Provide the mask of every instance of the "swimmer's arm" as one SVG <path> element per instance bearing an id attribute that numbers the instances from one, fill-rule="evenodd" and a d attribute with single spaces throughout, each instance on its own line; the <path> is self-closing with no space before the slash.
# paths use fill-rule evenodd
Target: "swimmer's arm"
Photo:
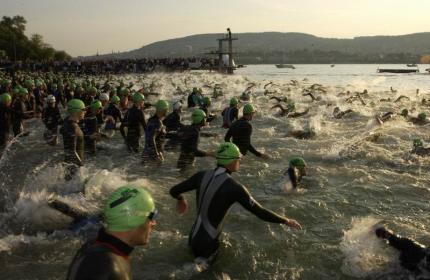
<path id="1" fill-rule="evenodd" d="M 263 154 L 256 150 L 251 143 L 252 127 L 253 126 L 249 125 L 244 128 L 244 135 L 246 135 L 247 146 L 248 148 L 247 150 L 255 155 L 255 156 L 260 157 L 263 155 Z"/>
<path id="2" fill-rule="evenodd" d="M 252 197 L 248 191 L 245 187 L 241 185 L 237 185 L 236 201 L 240 203 L 244 208 L 256 216 L 260 219 L 267 222 L 274 223 L 285 224 L 288 220 L 288 219 L 277 214 L 267 209 L 262 206 L 255 200 Z"/>
<path id="3" fill-rule="evenodd" d="M 77 165 L 82 166 L 83 164 L 81 159 L 77 152 L 76 147 L 77 149 L 77 139 L 76 132 L 73 131 L 73 132 L 69 134 L 70 144 L 70 150 L 69 152 L 72 157 L 73 157 L 77 164 Z"/>
<path id="4" fill-rule="evenodd" d="M 146 123 L 145 118 L 143 111 L 139 111 L 142 113 L 140 114 L 139 115 L 139 121 L 141 125 L 145 130 L 147 125 Z"/>
<path id="5" fill-rule="evenodd" d="M 230 142 L 231 136 L 232 138 L 231 128 L 229 128 L 225 136 L 224 141 L 226 142 Z"/>
<path id="6" fill-rule="evenodd" d="M 178 200 L 184 200 L 182 193 L 188 192 L 197 189 L 200 185 L 202 178 L 204 172 L 198 172 L 188 179 L 178 184 L 171 188 L 169 192 L 172 197 Z"/>
<path id="7" fill-rule="evenodd" d="M 396 249 L 402 252 L 405 251 L 412 252 L 416 252 L 414 253 L 419 254 L 424 250 L 424 246 L 410 239 L 402 237 L 395 235 L 391 235 L 388 239 L 389 244 Z"/>

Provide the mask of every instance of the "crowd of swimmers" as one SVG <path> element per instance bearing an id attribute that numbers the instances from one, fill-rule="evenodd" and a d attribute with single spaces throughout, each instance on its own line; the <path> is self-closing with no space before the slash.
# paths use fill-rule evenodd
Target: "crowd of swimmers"
<path id="1" fill-rule="evenodd" d="M 196 217 L 191 229 L 188 242 L 197 263 L 204 264 L 211 263 L 217 254 L 224 221 L 232 205 L 237 203 L 263 221 L 271 223 L 282 224 L 300 231 L 302 226 L 295 220 L 268 210 L 255 200 L 245 186 L 231 177 L 231 173 L 239 171 L 241 158 L 249 153 L 266 160 L 270 156 L 257 150 L 251 142 L 253 128 L 251 123 L 257 111 L 251 101 L 243 102 L 243 98 L 231 98 L 220 116 L 210 113 L 211 98 L 203 95 L 199 88 L 193 88 L 184 102 L 179 100 L 172 102 L 161 99 L 152 104 L 145 102 L 150 92 L 144 89 L 134 90 L 132 84 L 127 85 L 122 81 L 106 80 L 103 84 L 93 79 L 79 79 L 69 74 L 36 74 L 28 72 L 18 72 L 11 76 L 4 74 L 0 79 L 0 147 L 5 148 L 13 137 L 25 137 L 30 131 L 25 125 L 25 119 L 41 118 L 46 129 L 43 136 L 49 145 L 58 145 L 58 134 L 62 136 L 66 169 L 65 180 L 71 180 L 85 163 L 85 157 L 97 155 L 99 140 L 112 138 L 115 131 L 119 130 L 130 153 L 140 153 L 144 163 L 163 164 L 166 149 L 180 149 L 177 166 L 181 172 L 194 165 L 196 157 L 214 157 L 214 168 L 198 172 L 170 189 L 170 194 L 176 202 L 177 213 L 184 214 L 189 206 L 184 194 L 195 190 L 196 204 Z M 76 254 L 69 268 L 67 279 L 131 279 L 131 273 L 129 257 L 134 247 L 148 244 L 152 228 L 156 225 L 157 210 L 151 195 L 143 186 L 135 185 L 120 186 L 108 197 L 100 214 L 95 217 L 89 217 L 66 204 L 56 200 L 49 201 L 49 206 L 74 219 L 73 226 L 91 220 L 102 220 L 102 226 L 96 238 L 85 243 Z M 380 226 L 375 231 L 376 236 L 387 241 L 392 246 L 400 251 L 400 260 L 404 267 L 417 273 L 430 268 L 430 250 L 412 240 L 395 235 L 392 231 Z M 217 117 L 222 118 L 222 127 L 226 129 L 224 140 L 215 151 L 204 151 L 199 148 L 200 136 L 213 137 L 210 133 L 201 130 Z M 307 175 L 307 164 L 303 158 L 295 156 L 289 159 L 289 165 L 285 173 L 285 188 L 297 189 L 303 177 Z M 281 115 L 289 117 L 300 117 L 306 115 L 309 110 L 298 113 L 292 101 L 275 98 L 280 103 L 286 101 L 285 109 L 283 105 L 275 106 L 281 110 Z M 414 153 L 423 155 L 428 153 L 421 140 L 416 139 L 413 144 Z M 291 132 L 292 137 L 308 139 L 315 133 L 308 130 Z M 186 105 L 191 113 L 191 124 L 184 125 L 180 119 Z M 334 118 L 340 118 L 352 112 L 334 108 Z M 426 122 L 426 116 L 419 115 L 413 122 L 419 124 Z M 379 122 L 385 122 L 391 117 L 393 113 L 378 117 Z M 153 115 L 147 119 L 144 112 L 149 108 L 155 109 Z M 409 113 L 403 110 L 400 115 L 407 118 Z M 144 147 L 140 146 L 140 138 L 144 136 Z M 67 112 L 63 118 L 63 108 Z"/>

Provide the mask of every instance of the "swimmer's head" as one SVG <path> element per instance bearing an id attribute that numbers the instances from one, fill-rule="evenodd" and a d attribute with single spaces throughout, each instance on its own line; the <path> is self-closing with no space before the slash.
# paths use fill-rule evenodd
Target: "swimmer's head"
<path id="1" fill-rule="evenodd" d="M 418 114 L 418 119 L 421 121 L 425 121 L 426 119 L 426 113 L 425 113 L 421 112 L 423 113 Z"/>
<path id="2" fill-rule="evenodd" d="M 108 198 L 103 209 L 103 217 L 106 224 L 106 229 L 110 232 L 117 233 L 121 233 L 128 236 L 131 241 L 132 245 L 144 245 L 148 243 L 149 235 L 153 226 L 155 225 L 155 217 L 157 213 L 152 196 L 142 186 L 132 185 L 126 185 L 115 190 Z"/>
<path id="3" fill-rule="evenodd" d="M 234 143 L 228 142 L 224 142 L 226 143 L 221 143 L 216 151 L 216 155 L 217 165 L 225 168 L 231 172 L 235 172 L 239 169 L 240 165 L 241 154 L 239 149 Z"/>
<path id="4" fill-rule="evenodd" d="M 414 139 L 413 144 L 413 146 L 414 148 L 423 147 L 423 143 L 421 139 Z"/>
<path id="5" fill-rule="evenodd" d="M 375 229 L 375 233 L 377 237 L 383 239 L 387 239 L 393 235 L 393 232 L 391 230 L 384 228 L 386 227 L 380 226 Z"/>
<path id="6" fill-rule="evenodd" d="M 407 110 L 406 108 L 402 110 L 400 115 L 404 117 L 407 117 L 409 113 L 408 108 Z"/>
<path id="7" fill-rule="evenodd" d="M 307 165 L 305 161 L 302 157 L 294 157 L 290 159 L 289 163 L 289 167 L 292 168 L 297 169 L 300 173 L 301 176 L 305 176 L 306 174 L 306 169 Z"/>

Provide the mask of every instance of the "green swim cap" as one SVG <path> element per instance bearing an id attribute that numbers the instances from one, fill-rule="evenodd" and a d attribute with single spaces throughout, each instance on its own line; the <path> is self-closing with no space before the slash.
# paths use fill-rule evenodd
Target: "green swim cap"
<path id="1" fill-rule="evenodd" d="M 206 119 L 206 114 L 203 110 L 199 109 L 193 109 L 191 117 L 193 125 L 194 124 L 198 124 L 202 123 L 202 121 Z"/>
<path id="2" fill-rule="evenodd" d="M 97 88 L 93 86 L 89 88 L 88 91 L 88 92 L 94 94 L 92 93 L 97 93 Z"/>
<path id="3" fill-rule="evenodd" d="M 204 97 L 202 101 L 203 105 L 211 106 L 209 105 L 211 105 L 211 101 L 209 97 L 205 96 L 207 97 Z"/>
<path id="4" fill-rule="evenodd" d="M 126 88 L 121 88 L 119 92 L 119 94 L 123 96 L 124 95 L 128 96 L 130 93 L 130 91 Z"/>
<path id="5" fill-rule="evenodd" d="M 155 106 L 156 110 L 157 111 L 161 111 L 168 110 L 169 106 L 169 103 L 167 101 L 163 100 L 158 100 Z"/>
<path id="6" fill-rule="evenodd" d="M 94 102 L 93 100 L 90 106 L 92 108 L 90 109 L 97 110 L 102 108 L 102 103 L 98 100 L 94 100 Z"/>
<path id="7" fill-rule="evenodd" d="M 419 147 L 423 147 L 423 143 L 421 139 L 414 139 L 413 142 L 413 146 L 414 148 Z"/>
<path id="8" fill-rule="evenodd" d="M 234 97 L 230 99 L 230 105 L 233 105 L 234 106 L 238 104 L 238 99 Z"/>
<path id="9" fill-rule="evenodd" d="M 289 163 L 290 167 L 306 167 L 306 163 L 303 158 L 299 157 L 295 157 L 291 159 L 290 159 Z"/>
<path id="10" fill-rule="evenodd" d="M 198 91 L 197 87 L 194 87 L 192 91 L 194 93 L 198 93 Z"/>
<path id="11" fill-rule="evenodd" d="M 155 213 L 155 204 L 150 194 L 143 188 L 139 186 L 128 185 L 119 188 L 113 192 L 107 200 L 103 211 L 104 219 L 107 225 L 107 230 L 115 232 L 122 232 L 134 229 L 145 223 L 151 213 Z"/>
<path id="12" fill-rule="evenodd" d="M 294 111 L 296 107 L 295 108 L 295 103 L 290 101 L 287 106 L 288 110 L 290 111 Z"/>
<path id="13" fill-rule="evenodd" d="M 21 87 L 17 86 L 13 89 L 13 94 L 16 95 L 18 95 L 20 90 L 20 88 Z"/>
<path id="14" fill-rule="evenodd" d="M 409 112 L 408 109 L 404 109 L 401 111 L 401 115 L 405 117 L 408 116 Z"/>
<path id="15" fill-rule="evenodd" d="M 28 95 L 28 90 L 25 88 L 20 88 L 19 93 L 20 96 L 24 96 Z"/>
<path id="16" fill-rule="evenodd" d="M 427 119 L 426 118 L 426 113 L 421 113 L 419 114 L 418 115 L 418 119 L 423 120 Z"/>
<path id="17" fill-rule="evenodd" d="M 11 101 L 12 99 L 10 95 L 11 94 L 6 93 L 2 93 L 4 94 L 0 95 L 0 103 L 4 103 L 3 104 Z"/>
<path id="18" fill-rule="evenodd" d="M 144 95 L 138 92 L 136 92 L 135 94 L 134 92 L 133 98 L 133 102 L 137 103 L 138 102 L 144 101 Z"/>
<path id="19" fill-rule="evenodd" d="M 11 84 L 12 82 L 12 81 L 8 79 L 4 79 L 2 82 L 3 87 L 4 86 L 7 86 Z"/>
<path id="20" fill-rule="evenodd" d="M 222 166 L 227 165 L 231 163 L 236 160 L 241 158 L 241 156 L 239 148 L 233 143 L 229 142 L 225 142 L 220 144 L 216 152 L 216 154 L 217 164 Z"/>
<path id="21" fill-rule="evenodd" d="M 244 108 L 243 109 L 243 113 L 244 115 L 251 114 L 255 112 L 255 110 L 252 104 L 245 104 Z"/>
<path id="22" fill-rule="evenodd" d="M 85 109 L 85 105 L 84 102 L 79 99 L 72 99 L 68 102 L 67 107 L 67 111 L 70 113 L 74 113 L 82 111 Z"/>
<path id="23" fill-rule="evenodd" d="M 116 95 L 114 95 L 111 99 L 111 103 L 116 104 L 118 104 L 120 102 L 120 98 Z"/>

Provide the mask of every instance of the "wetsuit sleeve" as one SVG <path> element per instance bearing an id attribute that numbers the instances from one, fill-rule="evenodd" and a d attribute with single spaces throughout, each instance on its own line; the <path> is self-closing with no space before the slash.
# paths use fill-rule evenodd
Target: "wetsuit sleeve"
<path id="1" fill-rule="evenodd" d="M 151 145 L 151 149 L 154 149 L 154 153 L 159 156 L 159 152 L 157 147 L 157 143 L 156 139 L 158 131 L 158 125 L 156 125 L 151 118 L 148 122 L 147 131 L 146 129 L 145 134 L 148 134 L 147 139 L 151 142 L 150 147 Z"/>
<path id="2" fill-rule="evenodd" d="M 199 133 L 200 132 L 196 131 L 192 138 L 192 145 L 194 149 L 194 156 L 199 157 L 206 157 L 207 155 L 207 153 L 206 152 L 201 150 L 198 148 L 199 138 Z"/>
<path id="3" fill-rule="evenodd" d="M 229 128 L 225 136 L 224 141 L 226 142 L 230 142 L 231 136 L 232 138 L 231 128 Z"/>
<path id="4" fill-rule="evenodd" d="M 69 145 L 70 152 L 69 152 L 71 157 L 73 157 L 75 161 L 79 166 L 83 166 L 82 160 L 78 154 L 77 151 L 77 137 L 76 128 L 71 131 L 70 132 L 69 136 L 68 136 L 70 140 Z"/>
<path id="5" fill-rule="evenodd" d="M 121 134 L 124 139 L 126 139 L 125 128 L 128 124 L 127 125 L 128 119 L 128 112 L 126 112 L 124 118 L 123 118 L 119 129 Z"/>
<path id="6" fill-rule="evenodd" d="M 233 111 L 234 115 L 234 119 L 237 119 L 235 120 L 239 119 L 239 110 L 236 108 L 235 107 Z"/>
<path id="7" fill-rule="evenodd" d="M 180 200 L 184 199 L 183 198 L 182 193 L 188 192 L 197 189 L 200 185 L 204 172 L 198 172 L 188 179 L 176 185 L 170 189 L 170 195 L 174 198 Z"/>
<path id="8" fill-rule="evenodd" d="M 142 110 L 139 110 L 139 122 L 143 128 L 144 129 L 146 129 L 147 124 L 146 123 L 144 114 Z"/>
<path id="9" fill-rule="evenodd" d="M 251 125 L 248 125 L 245 130 L 244 134 L 247 135 L 248 147 L 248 151 L 249 151 L 255 155 L 255 156 L 260 157 L 262 156 L 262 153 L 258 152 L 253 146 L 251 143 L 252 127 Z"/>
<path id="10" fill-rule="evenodd" d="M 262 220 L 272 223 L 277 223 L 281 224 L 286 222 L 287 220 L 286 218 L 279 215 L 271 211 L 264 208 L 253 198 L 245 187 L 236 183 L 236 201 L 240 203 L 244 208 Z"/>
<path id="11" fill-rule="evenodd" d="M 395 235 L 391 235 L 388 239 L 390 245 L 396 249 L 402 252 L 408 251 L 409 252 L 415 252 L 417 255 L 422 253 L 424 249 L 424 247 L 418 243 L 410 239 L 402 237 Z"/>

